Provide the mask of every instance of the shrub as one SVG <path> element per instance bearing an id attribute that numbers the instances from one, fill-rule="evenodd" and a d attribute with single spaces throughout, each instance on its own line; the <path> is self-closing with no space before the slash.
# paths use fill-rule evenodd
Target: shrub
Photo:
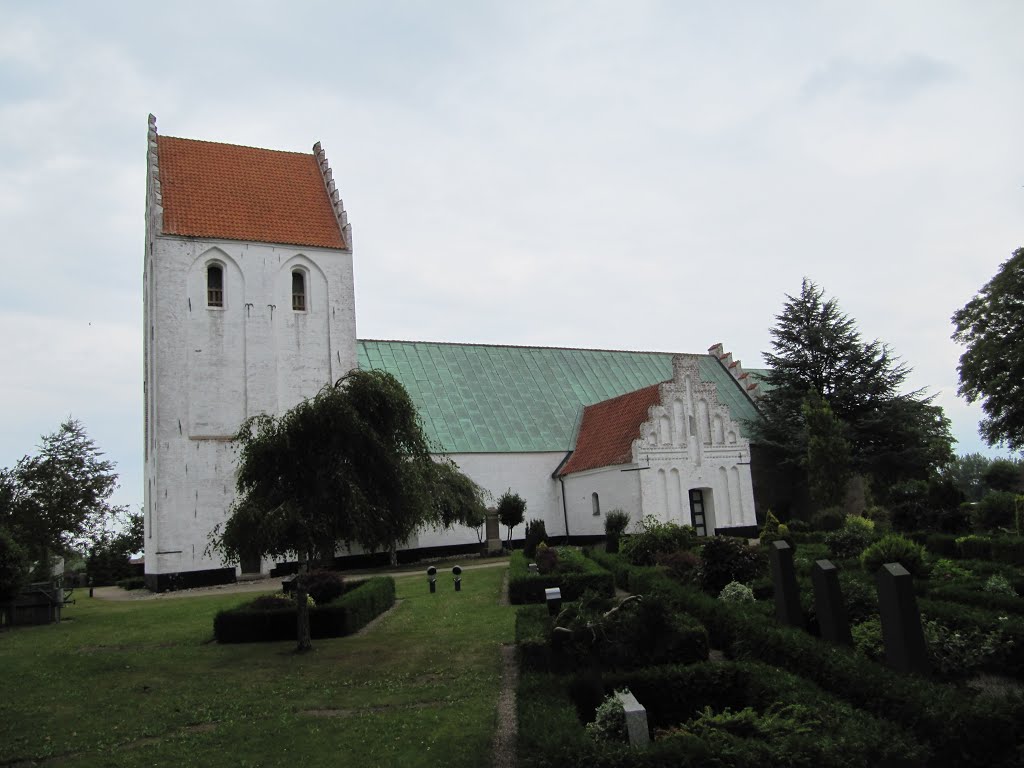
<path id="1" fill-rule="evenodd" d="M 528 558 L 534 558 L 539 544 L 546 542 L 547 536 L 545 522 L 539 519 L 535 519 L 527 522 L 524 546 L 524 555 Z"/>
<path id="2" fill-rule="evenodd" d="M 538 547 L 535 553 L 535 558 L 538 568 L 538 573 L 546 575 L 551 574 L 560 570 L 559 565 L 559 550 L 554 547 L 549 547 L 542 542 Z M 524 550 L 524 556 L 526 555 Z"/>
<path id="3" fill-rule="evenodd" d="M 791 533 L 795 533 L 798 534 L 810 532 L 812 528 L 810 523 L 806 521 L 798 519 L 791 519 L 786 523 Z"/>
<path id="4" fill-rule="evenodd" d="M 988 531 L 998 528 L 1010 528 L 1014 526 L 1015 500 L 1015 494 L 1007 491 L 995 491 L 989 493 L 971 507 L 971 523 L 973 530 L 981 532 Z"/>
<path id="5" fill-rule="evenodd" d="M 990 543 L 991 547 L 991 558 L 996 561 L 1016 566 L 1024 566 L 1024 536 L 1008 536 L 993 538 Z"/>
<path id="6" fill-rule="evenodd" d="M 719 594 L 718 598 L 725 602 L 753 602 L 755 598 L 751 588 L 739 582 L 733 581 L 726 585 Z"/>
<path id="7" fill-rule="evenodd" d="M 876 661 L 883 661 L 885 656 L 884 644 L 880 619 L 876 616 L 854 625 L 851 629 L 855 650 L 867 658 Z"/>
<path id="8" fill-rule="evenodd" d="M 680 550 L 670 553 L 658 553 L 656 560 L 657 565 L 665 568 L 674 580 L 680 583 L 694 583 L 698 576 L 701 559 L 695 552 L 688 550 Z"/>
<path id="9" fill-rule="evenodd" d="M 682 526 L 673 522 L 662 522 L 653 516 L 647 516 L 639 523 L 639 531 L 630 535 L 622 545 L 621 549 L 626 558 L 634 565 L 654 565 L 658 554 L 663 554 L 692 548 L 696 534 L 692 526 Z"/>
<path id="10" fill-rule="evenodd" d="M 343 576 L 337 572 L 323 569 L 313 571 L 305 576 L 307 591 L 317 605 L 324 605 L 341 596 L 344 592 Z"/>
<path id="11" fill-rule="evenodd" d="M 264 611 L 282 609 L 290 609 L 295 607 L 295 600 L 289 596 L 279 593 L 275 594 L 258 596 L 244 607 L 249 609 Z"/>
<path id="12" fill-rule="evenodd" d="M 858 557 L 871 543 L 874 539 L 874 524 L 865 518 L 854 516 L 848 516 L 842 528 L 827 535 L 825 541 L 833 558 L 843 559 Z"/>
<path id="13" fill-rule="evenodd" d="M 869 574 L 874 575 L 883 564 L 898 562 L 915 577 L 923 577 L 927 575 L 924 548 L 920 545 L 908 539 L 898 535 L 888 535 L 865 549 L 861 556 L 861 565 Z"/>
<path id="14" fill-rule="evenodd" d="M 985 592 L 993 594 L 1017 598 L 1017 593 L 1006 578 L 999 574 L 992 574 L 986 581 L 983 588 Z"/>
<path id="15" fill-rule="evenodd" d="M 950 558 L 956 557 L 959 555 L 956 544 L 956 536 L 951 534 L 937 533 L 932 533 L 927 536 L 924 543 L 927 550 L 932 553 L 941 557 Z"/>
<path id="16" fill-rule="evenodd" d="M 770 509 L 766 515 L 765 522 L 760 532 L 759 538 L 762 546 L 764 546 L 782 537 L 779 534 L 780 523 L 778 519 Z"/>
<path id="17" fill-rule="evenodd" d="M 624 707 L 618 693 L 629 693 L 628 688 L 608 695 L 597 709 L 594 721 L 586 725 L 586 731 L 592 738 L 601 741 L 624 743 L 628 742 L 628 737 Z"/>
<path id="18" fill-rule="evenodd" d="M 508 530 L 507 541 L 511 543 L 513 529 L 524 522 L 527 504 L 525 500 L 518 494 L 509 489 L 499 497 L 496 506 L 500 524 L 507 526 Z"/>
<path id="19" fill-rule="evenodd" d="M 973 534 L 956 538 L 956 544 L 961 558 L 966 559 L 975 559 L 990 560 L 992 552 L 991 541 L 986 537 Z"/>
<path id="20" fill-rule="evenodd" d="M 932 567 L 930 575 L 930 579 L 933 584 L 941 584 L 964 583 L 974 581 L 974 576 L 969 570 L 950 559 L 946 558 L 939 558 Z"/>
<path id="21" fill-rule="evenodd" d="M 765 569 L 765 561 L 763 555 L 749 546 L 744 540 L 723 536 L 716 536 L 707 540 L 701 553 L 701 564 L 699 568 L 699 579 L 702 589 L 707 593 L 717 595 L 730 582 L 736 581 L 748 584 L 752 583 Z"/>
<path id="22" fill-rule="evenodd" d="M 134 576 L 118 581 L 116 586 L 128 591 L 146 588 L 145 580 L 145 576 Z"/>
<path id="23" fill-rule="evenodd" d="M 844 516 L 842 512 L 839 508 L 834 507 L 825 509 L 814 515 L 811 520 L 811 525 L 814 530 L 827 532 L 836 531 L 843 527 L 844 520 Z"/>
<path id="24" fill-rule="evenodd" d="M 27 582 L 30 564 L 28 557 L 24 550 L 4 528 L 0 528 L 0 605 L 17 596 L 22 586 Z"/>
<path id="25" fill-rule="evenodd" d="M 938 621 L 922 616 L 922 628 L 928 650 L 928 657 L 934 671 L 946 679 L 964 677 L 980 669 L 1001 656 L 1006 649 L 1006 640 L 999 630 L 989 631 L 954 629 Z"/>
<path id="26" fill-rule="evenodd" d="M 883 507 L 877 506 L 869 506 L 864 510 L 863 517 L 867 520 L 872 523 L 873 530 L 877 533 L 889 533 L 892 529 L 891 513 Z"/>
<path id="27" fill-rule="evenodd" d="M 620 541 L 622 536 L 629 524 L 631 518 L 629 514 L 620 509 L 613 509 L 607 513 L 605 520 L 605 531 L 607 539 L 606 544 L 606 551 L 613 554 L 619 552 Z"/>
<path id="28" fill-rule="evenodd" d="M 1024 601 L 1020 598 L 1015 589 L 1013 595 L 992 593 L 981 590 L 975 587 L 969 587 L 957 584 L 947 586 L 943 585 L 930 588 L 927 594 L 928 599 L 950 603 L 957 603 L 975 608 L 982 608 L 997 612 L 1002 615 L 1024 614 Z"/>

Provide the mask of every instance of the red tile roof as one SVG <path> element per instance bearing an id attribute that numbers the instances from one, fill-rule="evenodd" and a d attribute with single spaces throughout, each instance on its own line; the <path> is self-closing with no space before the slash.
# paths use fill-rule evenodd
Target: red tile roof
<path id="1" fill-rule="evenodd" d="M 574 452 L 558 474 L 564 475 L 600 467 L 630 463 L 632 459 L 632 442 L 640 437 L 639 428 L 648 418 L 648 409 L 660 402 L 659 384 L 656 384 L 585 407 Z"/>
<path id="2" fill-rule="evenodd" d="M 330 200 L 317 160 L 313 154 L 287 152 L 163 136 L 157 138 L 163 210 L 163 233 L 190 236 L 343 249 L 347 247 Z"/>

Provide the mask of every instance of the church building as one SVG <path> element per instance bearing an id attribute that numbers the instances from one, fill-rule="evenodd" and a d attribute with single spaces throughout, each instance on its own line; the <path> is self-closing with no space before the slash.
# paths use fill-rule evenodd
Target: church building
<path id="1" fill-rule="evenodd" d="M 145 553 L 147 586 L 157 591 L 231 581 L 243 573 L 268 573 L 274 562 L 225 563 L 207 549 L 210 530 L 227 518 L 235 496 L 233 436 L 244 419 L 260 413 L 280 414 L 355 368 L 388 370 L 404 384 L 416 405 L 429 439 L 495 499 L 510 488 L 527 500 L 527 519 L 543 519 L 550 537 L 584 542 L 603 535 L 606 512 L 620 508 L 637 521 L 647 516 L 695 525 L 700 535 L 751 532 L 756 524 L 756 496 L 746 423 L 756 418 L 757 381 L 717 345 L 699 354 L 357 339 L 356 328 L 352 230 L 325 153 L 318 142 L 310 155 L 161 136 L 151 115 L 148 133 L 144 283 Z M 478 531 L 460 528 L 422 531 L 403 549 L 459 552 L 478 547 Z"/>

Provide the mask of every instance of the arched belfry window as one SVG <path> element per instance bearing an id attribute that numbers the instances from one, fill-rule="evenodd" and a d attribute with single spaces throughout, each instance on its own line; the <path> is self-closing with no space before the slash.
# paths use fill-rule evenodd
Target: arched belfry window
<path id="1" fill-rule="evenodd" d="M 592 492 L 592 500 L 593 516 L 600 516 L 600 503 L 599 496 L 597 492 Z"/>
<path id="2" fill-rule="evenodd" d="M 207 267 L 207 291 L 208 307 L 215 307 L 222 308 L 224 304 L 223 269 L 220 265 L 212 264 Z"/>
<path id="3" fill-rule="evenodd" d="M 292 307 L 294 311 L 307 311 L 307 303 L 305 273 L 301 270 L 292 270 Z"/>

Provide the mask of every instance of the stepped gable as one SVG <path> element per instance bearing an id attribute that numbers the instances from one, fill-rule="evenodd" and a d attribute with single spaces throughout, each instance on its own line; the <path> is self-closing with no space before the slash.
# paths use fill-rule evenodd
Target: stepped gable
<path id="1" fill-rule="evenodd" d="M 632 443 L 640 437 L 640 426 L 649 419 L 649 409 L 660 402 L 659 383 L 585 407 L 574 452 L 558 474 L 562 476 L 595 468 L 632 463 Z"/>
<path id="2" fill-rule="evenodd" d="M 162 207 L 161 234 L 350 250 L 349 230 L 343 206 L 336 193 L 324 153 L 318 144 L 314 155 L 155 135 L 155 119 L 151 118 L 151 139 L 155 139 L 159 178 L 155 180 Z"/>

